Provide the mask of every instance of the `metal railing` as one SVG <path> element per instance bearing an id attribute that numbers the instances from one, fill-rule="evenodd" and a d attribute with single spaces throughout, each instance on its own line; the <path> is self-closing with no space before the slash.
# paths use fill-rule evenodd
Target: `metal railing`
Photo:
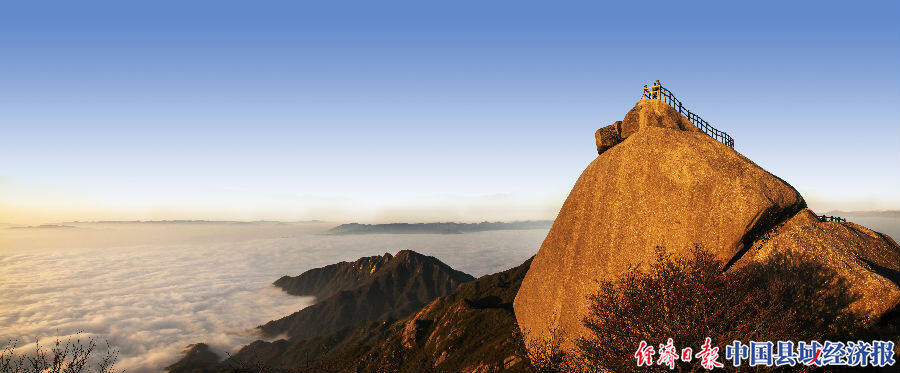
<path id="1" fill-rule="evenodd" d="M 649 87 L 645 86 L 642 94 L 642 98 L 657 99 L 662 101 L 668 104 L 675 109 L 701 130 L 710 136 L 730 147 L 734 149 L 734 141 L 732 137 L 725 132 L 717 129 L 709 124 L 708 122 L 686 108 L 683 105 L 669 90 L 658 84 Z"/>
<path id="2" fill-rule="evenodd" d="M 848 221 L 844 218 L 834 216 L 818 215 L 817 214 L 817 218 L 822 222 L 846 222 Z"/>

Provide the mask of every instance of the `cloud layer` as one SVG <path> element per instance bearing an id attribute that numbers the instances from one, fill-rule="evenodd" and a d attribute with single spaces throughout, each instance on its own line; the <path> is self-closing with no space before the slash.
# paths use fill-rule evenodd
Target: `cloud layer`
<path id="1" fill-rule="evenodd" d="M 435 256 L 456 268 L 476 276 L 494 272 L 517 265 L 536 252 L 546 230 L 488 232 L 458 235 L 396 235 L 328 236 L 316 234 L 318 228 L 301 225 L 215 225 L 79 224 L 81 229 L 61 231 L 4 230 L 0 244 L 0 343 L 15 338 L 20 344 L 29 344 L 37 337 L 45 341 L 80 331 L 105 338 L 120 351 L 119 368 L 132 372 L 155 372 L 174 361 L 187 344 L 206 341 L 219 352 L 230 351 L 257 338 L 254 327 L 266 321 L 286 315 L 310 304 L 310 298 L 288 296 L 272 286 L 271 282 L 285 274 L 296 275 L 308 269 L 339 261 L 409 249 Z"/>

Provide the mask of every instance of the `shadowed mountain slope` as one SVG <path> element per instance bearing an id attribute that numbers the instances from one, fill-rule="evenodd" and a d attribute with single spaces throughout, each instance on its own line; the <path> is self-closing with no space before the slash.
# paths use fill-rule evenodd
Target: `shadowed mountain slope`
<path id="1" fill-rule="evenodd" d="M 515 335 L 517 328 L 512 310 L 512 302 L 530 265 L 531 259 L 519 266 L 503 272 L 484 276 L 473 282 L 464 284 L 451 294 L 438 298 L 416 312 L 398 320 L 386 319 L 340 330 L 326 335 L 308 339 L 294 338 L 272 342 L 257 341 L 241 349 L 231 361 L 255 363 L 271 367 L 305 367 L 309 358 L 310 371 L 349 372 L 421 371 L 460 372 L 489 371 L 503 366 L 504 371 L 514 372 L 525 370 L 524 364 L 517 356 L 520 341 Z"/>
<path id="2" fill-rule="evenodd" d="M 214 355 L 204 343 L 188 346 L 183 358 L 168 368 L 170 373 L 220 373 L 240 371 L 373 372 L 399 371 L 404 372 L 479 372 L 496 371 L 501 365 L 506 373 L 527 371 L 525 365 L 519 358 L 522 347 L 512 309 L 512 302 L 531 263 L 530 259 L 520 266 L 463 284 L 450 294 L 437 298 L 424 307 L 401 317 L 366 322 L 312 338 L 289 338 L 269 342 L 258 340 L 244 347 L 233 356 L 223 361 L 213 360 Z"/>
<path id="3" fill-rule="evenodd" d="M 457 288 L 460 284 L 474 280 L 472 276 L 453 269 L 435 258 L 404 250 L 393 256 L 363 258 L 353 263 L 342 263 L 335 267 L 309 271 L 295 278 L 295 294 L 302 295 L 301 288 L 314 294 L 333 294 L 308 307 L 283 318 L 266 323 L 259 328 L 265 335 L 274 336 L 284 333 L 293 338 L 309 338 L 366 322 L 391 317 L 398 318 L 417 310 L 437 297 L 448 294 Z M 314 288 L 310 283 L 320 283 L 324 288 Z M 330 277 L 335 284 L 327 283 Z M 353 283 L 359 284 L 348 290 Z"/>

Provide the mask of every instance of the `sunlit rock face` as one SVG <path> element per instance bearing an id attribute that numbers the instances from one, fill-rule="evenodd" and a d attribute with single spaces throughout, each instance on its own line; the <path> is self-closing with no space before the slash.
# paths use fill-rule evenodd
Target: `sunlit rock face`
<path id="1" fill-rule="evenodd" d="M 650 127 L 655 127 L 701 132 L 698 128 L 686 118 L 662 101 L 646 99 L 640 101 L 628 112 L 623 120 L 601 128 L 596 131 L 595 136 L 598 153 L 601 154 L 642 129 Z"/>
<path id="2" fill-rule="evenodd" d="M 807 211 L 804 199 L 792 186 L 758 166 L 731 148 L 703 133 L 671 107 L 657 100 L 642 100 L 619 122 L 601 129 L 596 134 L 599 155 L 586 169 L 575 184 L 532 264 L 515 299 L 514 306 L 517 321 L 527 339 L 546 338 L 552 333 L 561 334 L 567 349 L 573 340 L 587 332 L 582 323 L 590 304 L 588 297 L 598 290 L 598 281 L 617 279 L 630 267 L 648 263 L 654 259 L 655 248 L 659 246 L 676 255 L 685 255 L 698 244 L 729 265 L 738 266 L 752 260 L 763 260 L 780 248 L 804 251 L 828 264 L 843 263 L 842 275 L 858 284 L 854 287 L 863 294 L 855 307 L 875 316 L 896 305 L 900 292 L 889 275 L 900 269 L 897 245 L 888 237 L 849 223 L 820 223 Z"/>
<path id="3" fill-rule="evenodd" d="M 626 115 L 621 124 L 620 134 L 623 139 L 628 137 L 637 132 L 649 127 L 655 127 L 673 129 L 684 131 L 699 132 L 700 130 L 686 118 L 677 111 L 664 102 L 659 100 L 644 99 L 638 102 Z"/>
<path id="4" fill-rule="evenodd" d="M 806 209 L 774 228 L 754 243 L 753 247 L 736 263 L 736 267 L 753 261 L 764 262 L 776 253 L 787 253 L 794 257 L 813 258 L 822 265 L 833 270 L 842 277 L 846 279 L 850 289 L 861 297 L 849 306 L 857 313 L 874 319 L 897 306 L 900 301 L 900 288 L 897 283 L 900 279 L 900 247 L 891 237 L 851 222 L 820 222 L 813 212 Z"/>

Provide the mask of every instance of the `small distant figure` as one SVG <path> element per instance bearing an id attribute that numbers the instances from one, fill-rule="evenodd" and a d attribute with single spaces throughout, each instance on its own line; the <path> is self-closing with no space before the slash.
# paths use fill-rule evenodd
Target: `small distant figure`
<path id="1" fill-rule="evenodd" d="M 660 81 L 656 80 L 654 84 L 650 89 L 650 98 L 653 99 L 660 99 L 661 87 Z"/>
<path id="2" fill-rule="evenodd" d="M 645 84 L 643 87 L 643 97 L 650 98 L 650 90 L 648 86 L 648 85 Z"/>

